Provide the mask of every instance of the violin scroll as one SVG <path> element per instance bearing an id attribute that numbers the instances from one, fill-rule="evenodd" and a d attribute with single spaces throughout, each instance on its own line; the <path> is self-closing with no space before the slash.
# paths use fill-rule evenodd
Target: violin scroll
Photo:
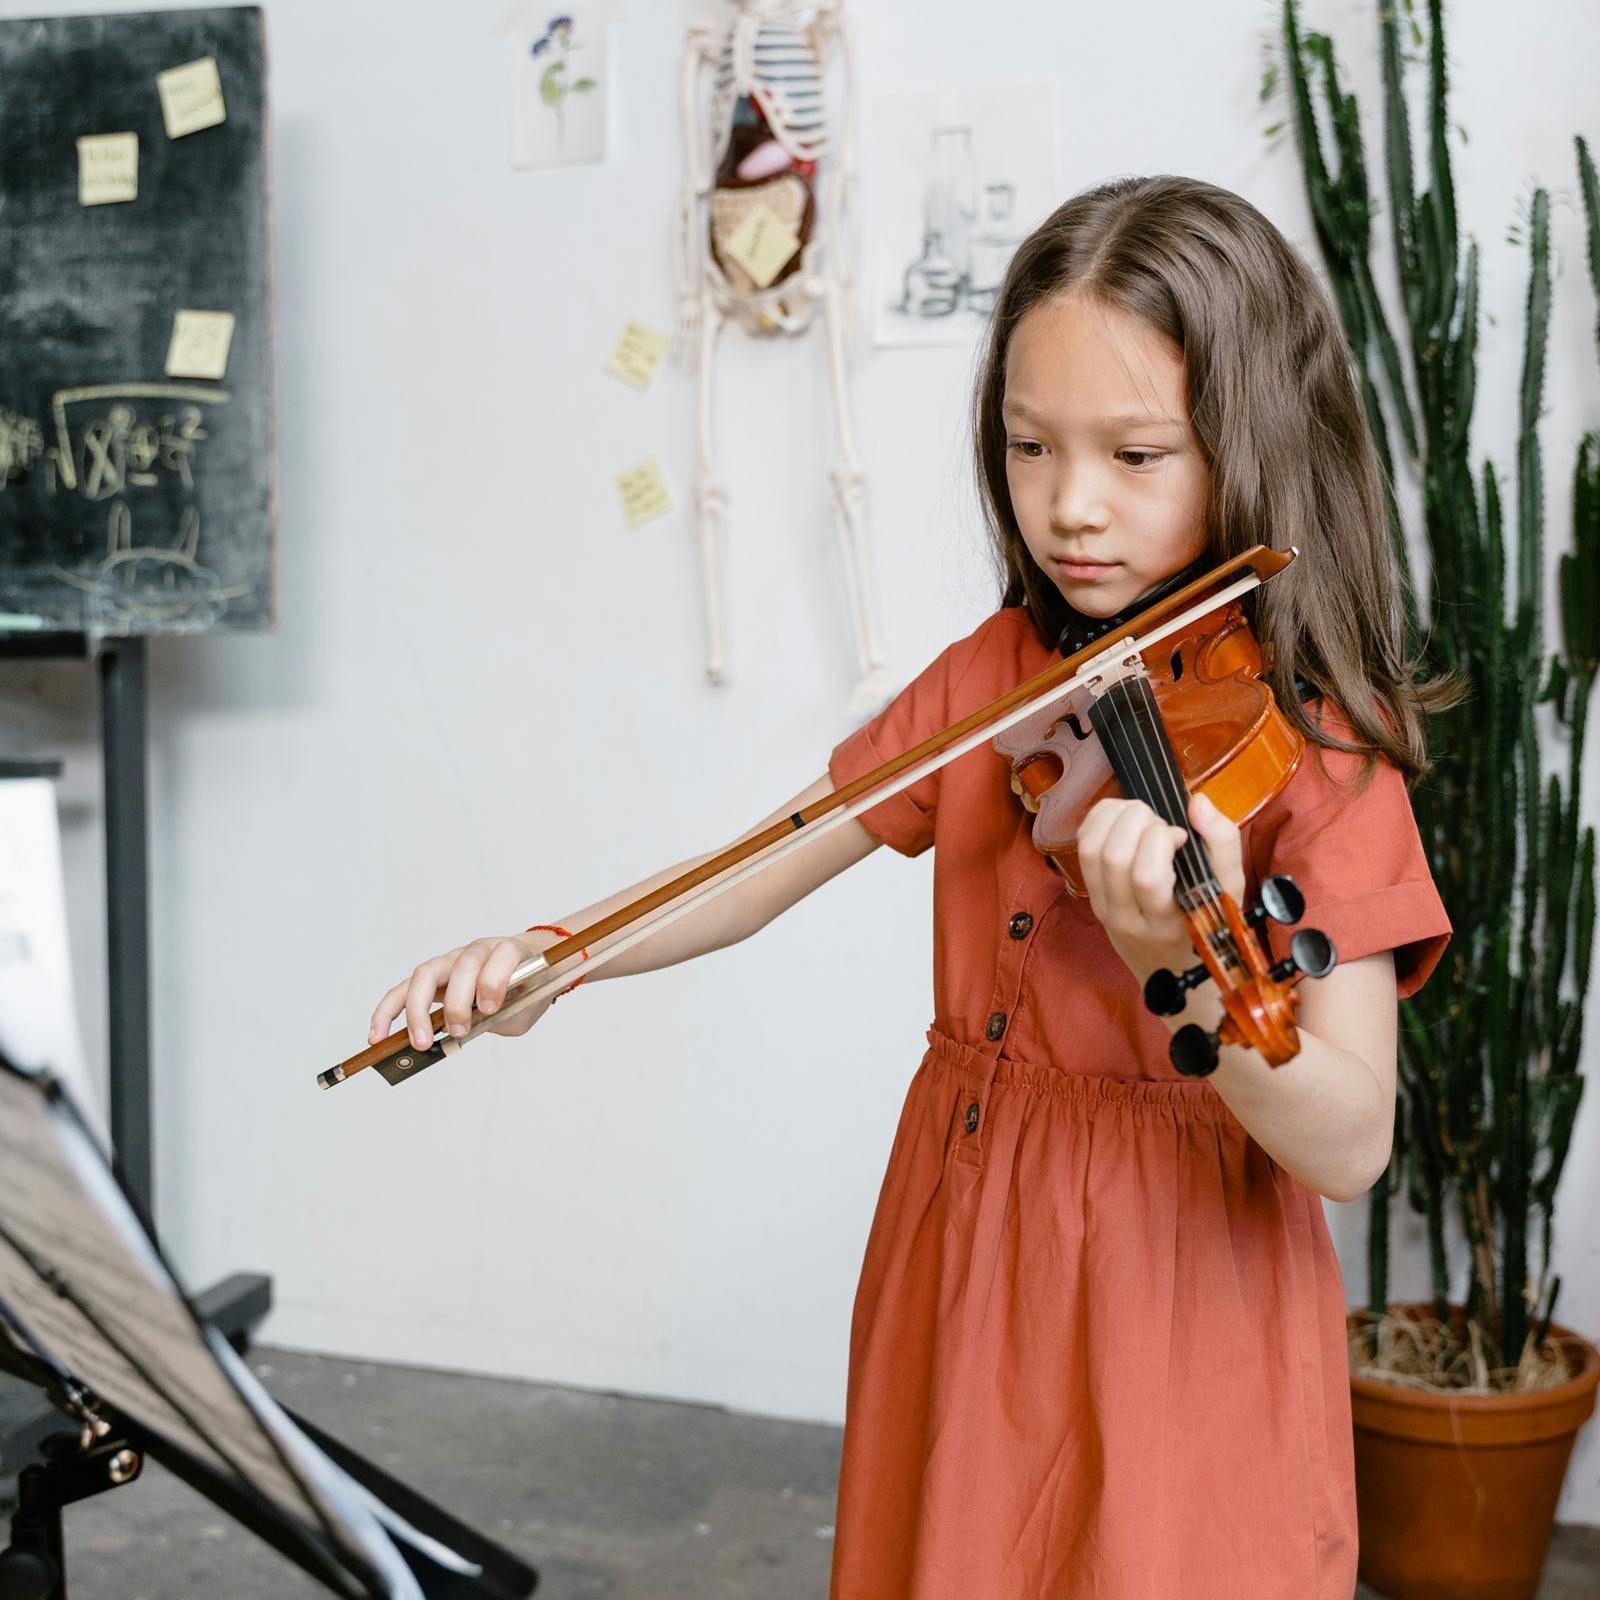
<path id="1" fill-rule="evenodd" d="M 1261 1047 L 1251 1023 L 1259 1020 L 1236 992 L 1224 998 L 1228 1015 L 1215 1031 L 1192 1022 L 1174 1033 L 1169 1052 L 1174 1067 L 1184 1076 L 1207 1077 L 1218 1065 L 1220 1044 L 1242 1042 Z M 1257 959 L 1249 963 L 1258 976 L 1283 987 L 1282 1002 L 1291 1010 L 1298 1000 L 1292 989 L 1303 977 L 1324 978 L 1334 967 L 1338 958 L 1333 941 L 1319 929 L 1299 929 L 1291 938 L 1289 955 L 1268 967 Z M 1260 900 L 1244 914 L 1243 921 L 1247 928 L 1256 928 L 1268 918 L 1286 925 L 1298 921 L 1304 910 L 1304 897 L 1290 877 L 1278 873 L 1263 881 Z M 1177 975 L 1165 968 L 1150 975 L 1143 990 L 1147 1009 L 1158 1015 L 1174 1015 L 1184 1010 L 1186 992 L 1215 973 L 1203 962 Z M 1280 1030 L 1287 1019 L 1277 1018 Z"/>

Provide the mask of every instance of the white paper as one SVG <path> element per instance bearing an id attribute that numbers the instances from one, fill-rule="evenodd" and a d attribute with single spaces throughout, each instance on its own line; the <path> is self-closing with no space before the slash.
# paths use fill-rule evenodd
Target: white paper
<path id="1" fill-rule="evenodd" d="M 540 6 L 527 13 L 534 20 L 515 26 L 507 37 L 511 66 L 512 122 L 512 166 L 520 168 L 540 168 L 601 162 L 606 158 L 611 74 L 609 55 L 609 7 L 588 3 L 564 9 Z"/>
<path id="2" fill-rule="evenodd" d="M 109 1147 L 107 1097 L 98 1083 L 91 1081 L 75 1016 L 55 787 L 50 778 L 0 779 L 0 1051 L 20 1067 L 46 1068 L 68 1085 L 101 1146 Z"/>
<path id="3" fill-rule="evenodd" d="M 881 95 L 873 104 L 872 139 L 864 163 L 862 205 L 873 239 L 873 338 L 878 346 L 971 344 L 986 325 L 994 293 L 1015 246 L 1066 197 L 1057 192 L 1056 90 L 1052 83 L 979 85 Z"/>

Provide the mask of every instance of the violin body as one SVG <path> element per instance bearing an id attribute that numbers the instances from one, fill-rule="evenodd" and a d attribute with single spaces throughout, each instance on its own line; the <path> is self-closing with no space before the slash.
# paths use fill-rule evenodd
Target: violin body
<path id="1" fill-rule="evenodd" d="M 1242 826 L 1291 780 L 1307 745 L 1263 681 L 1261 648 L 1240 605 L 1231 605 L 1219 625 L 1207 618 L 1141 656 L 1186 790 L 1205 797 L 1237 826 Z M 1034 817 L 1034 843 L 1080 899 L 1087 893 L 1078 859 L 1078 831 L 1096 801 L 1123 793 L 1105 748 L 1090 724 L 1090 707 L 1097 689 L 1092 682 L 998 736 L 993 745 L 1011 764 L 1011 788 Z"/>
<path id="2" fill-rule="evenodd" d="M 1299 1051 L 1294 1019 L 1300 978 L 1325 976 L 1337 959 L 1331 939 L 1311 928 L 1293 935 L 1290 956 L 1273 964 L 1253 932 L 1264 921 L 1297 922 L 1305 904 L 1292 879 L 1276 874 L 1262 883 L 1260 904 L 1243 911 L 1225 891 L 1187 813 L 1191 794 L 1201 791 L 1238 826 L 1284 788 L 1304 756 L 1304 738 L 1282 714 L 1266 681 L 1264 655 L 1241 606 L 1234 599 L 1200 612 L 1150 646 L 1140 646 L 1137 634 L 1077 653 L 1069 661 L 1083 681 L 1051 705 L 1001 731 L 991 743 L 1010 764 L 1012 787 L 1034 818 L 1032 840 L 1079 898 L 1087 895 L 1077 848 L 1081 827 L 1098 799 L 1119 796 L 1139 800 L 1188 836 L 1175 853 L 1175 901 L 1200 961 L 1185 972 L 1156 971 L 1144 983 L 1146 1008 L 1164 1016 L 1184 1011 L 1187 991 L 1208 979 L 1216 982 L 1225 1017 L 1214 1032 L 1192 1022 L 1175 1031 L 1170 1054 L 1180 1073 L 1202 1077 L 1216 1068 L 1219 1044 L 1236 1043 L 1256 1049 L 1270 1065 L 1282 1065 Z"/>
<path id="3" fill-rule="evenodd" d="M 1237 825 L 1241 825 L 1283 789 L 1303 758 L 1304 738 L 1282 713 L 1263 677 L 1263 655 L 1241 607 L 1234 603 L 1219 623 L 1206 618 L 1140 656 L 1186 792 L 1203 793 Z M 1078 857 L 1077 838 L 1086 815 L 1100 799 L 1125 793 L 1104 744 L 1091 725 L 1090 708 L 1103 686 L 1093 681 L 995 738 L 993 747 L 1011 763 L 1011 787 L 1034 818 L 1032 840 L 1078 898 L 1087 894 Z"/>

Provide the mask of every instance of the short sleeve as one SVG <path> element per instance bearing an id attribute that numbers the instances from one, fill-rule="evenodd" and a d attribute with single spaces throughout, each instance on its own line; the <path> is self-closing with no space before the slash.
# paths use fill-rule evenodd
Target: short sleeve
<path id="1" fill-rule="evenodd" d="M 1314 746 L 1309 740 L 1300 764 L 1283 791 L 1246 825 L 1246 850 L 1255 885 L 1272 873 L 1289 874 L 1306 898 L 1302 925 L 1320 929 L 1332 939 L 1340 964 L 1386 950 L 1393 950 L 1399 999 L 1418 992 L 1438 964 L 1453 930 L 1432 878 L 1403 777 L 1394 764 L 1381 757 L 1366 789 L 1354 792 L 1364 761 L 1359 754 Z M 1273 958 L 1285 957 L 1294 928 L 1266 922 Z M 1323 719 L 1332 735 L 1349 740 L 1350 730 L 1336 714 Z"/>
<path id="2" fill-rule="evenodd" d="M 955 693 L 982 652 L 985 641 L 1007 612 L 993 613 L 970 634 L 949 646 L 899 693 L 889 705 L 835 747 L 827 768 L 836 790 L 930 737 L 957 719 L 953 709 Z M 906 856 L 917 856 L 933 844 L 940 774 L 936 771 L 859 815 L 859 819 L 874 836 Z"/>

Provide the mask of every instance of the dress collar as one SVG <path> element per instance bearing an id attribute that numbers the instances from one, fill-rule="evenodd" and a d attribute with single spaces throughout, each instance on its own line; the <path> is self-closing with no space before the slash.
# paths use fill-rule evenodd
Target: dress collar
<path id="1" fill-rule="evenodd" d="M 1211 564 L 1209 557 L 1203 554 L 1192 563 L 1151 587 L 1122 611 L 1111 617 L 1095 617 L 1086 615 L 1066 603 L 1066 620 L 1058 637 L 1058 646 L 1064 658 L 1074 654 L 1166 596 L 1190 582 Z"/>

